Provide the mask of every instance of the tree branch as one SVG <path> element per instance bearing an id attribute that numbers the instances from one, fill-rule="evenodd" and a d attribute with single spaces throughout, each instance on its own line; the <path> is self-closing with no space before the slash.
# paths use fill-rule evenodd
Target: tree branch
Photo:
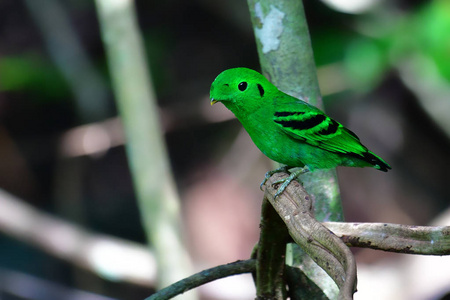
<path id="1" fill-rule="evenodd" d="M 66 80 L 74 95 L 74 106 L 80 121 L 85 122 L 91 122 L 100 120 L 111 114 L 108 104 L 109 92 L 101 74 L 99 73 L 90 59 L 70 21 L 69 13 L 65 9 L 61 1 L 53 0 L 36 1 L 32 0 L 26 0 L 25 3 L 37 26 L 40 30 L 50 56 Z"/>
<path id="2" fill-rule="evenodd" d="M 300 98 L 309 103 L 323 109 L 322 100 L 319 88 L 314 57 L 307 23 L 302 1 L 280 0 L 247 0 L 251 15 L 262 72 L 268 79 L 282 91 L 297 98 Z M 324 220 L 343 221 L 343 216 L 336 174 L 335 170 L 318 170 L 314 172 L 307 173 L 302 176 L 303 185 L 310 195 L 314 197 L 315 213 L 318 220 Z"/>
<path id="3" fill-rule="evenodd" d="M 322 103 L 311 42 L 303 6 L 302 0 L 295 1 L 285 0 L 247 0 L 251 16 L 262 72 L 271 82 L 284 92 L 297 98 L 301 98 L 314 105 L 322 107 Z M 336 172 L 335 170 L 320 170 L 303 175 L 302 179 L 304 185 L 309 194 L 314 198 L 315 213 L 318 220 L 324 220 L 343 221 L 343 217 Z M 328 296 L 332 297 L 337 294 L 336 287 L 330 278 L 318 267 L 314 264 L 309 264 L 307 276 L 323 289 L 328 291 Z M 290 244 L 287 251 L 294 254 L 289 256 L 288 265 L 302 267 L 308 258 L 301 255 L 302 251 L 294 244 Z"/>
<path id="4" fill-rule="evenodd" d="M 181 231 L 180 203 L 170 166 L 168 156 L 159 122 L 157 103 L 150 76 L 147 67 L 143 44 L 136 17 L 134 1 L 130 0 L 115 1 L 103 0 L 96 0 L 97 8 L 103 41 L 105 45 L 118 109 L 122 120 L 127 141 L 127 153 L 141 215 L 141 220 L 147 236 L 148 241 L 152 243 L 158 263 L 158 286 L 166 286 L 188 275 L 192 271 L 189 256 L 184 246 Z"/>
<path id="5" fill-rule="evenodd" d="M 347 246 L 370 248 L 392 252 L 398 252 L 412 254 L 439 255 L 450 255 L 450 226 L 439 226 L 433 227 L 378 223 L 351 223 L 329 222 L 321 223 L 315 220 L 313 213 L 311 198 L 297 181 L 293 181 L 277 199 L 273 199 L 278 187 L 271 184 L 288 174 L 276 173 L 266 183 L 265 201 L 270 202 L 264 206 L 272 205 L 278 215 L 287 227 L 292 238 L 311 257 L 313 261 L 324 269 L 339 287 L 339 300 L 351 300 L 356 287 L 356 264 L 352 254 Z M 216 267 L 203 271 L 170 286 L 153 295 L 145 300 L 164 300 L 211 281 L 232 275 L 250 272 L 254 272 L 257 268 L 257 259 L 250 259 Z M 289 287 L 298 286 L 289 291 L 291 299 L 328 299 L 318 287 L 296 268 L 286 266 L 285 272 L 289 273 L 296 272 L 293 278 L 301 278 L 301 282 L 289 282 Z M 286 240 L 282 229 L 276 229 L 281 238 L 275 242 Z M 274 225 L 273 220 L 268 223 L 262 223 L 262 227 Z M 282 299 L 283 293 L 274 295 L 273 299 Z M 267 251 L 268 259 L 274 259 L 270 256 L 275 252 Z M 272 240 L 265 237 L 268 247 Z M 275 217 L 270 213 L 266 212 L 269 218 Z M 278 269 L 272 270 L 272 274 L 277 274 Z M 261 255 L 261 249 L 257 249 L 258 255 Z M 305 292 L 304 285 L 310 290 Z M 277 227 L 281 225 L 275 222 Z"/>
<path id="6" fill-rule="evenodd" d="M 450 226 L 421 226 L 379 223 L 352 223 L 326 222 L 322 224 L 339 237 L 347 246 L 356 247 L 368 248 L 392 252 L 427 255 L 450 255 Z"/>
<path id="7" fill-rule="evenodd" d="M 274 201 L 274 196 L 277 190 L 277 186 L 272 186 L 274 182 L 288 175 L 285 173 L 275 173 L 266 183 L 265 197 L 272 205 L 285 223 L 291 236 L 298 245 L 332 278 L 339 288 L 339 299 L 353 299 L 353 294 L 356 288 L 356 263 L 352 253 L 348 247 L 335 235 L 314 218 L 311 198 L 303 187 L 296 181 L 292 181 L 283 194 L 282 194 Z"/>
<path id="8" fill-rule="evenodd" d="M 270 203 L 265 198 L 262 205 L 261 220 L 260 226 L 261 230 L 260 237 L 257 247 L 257 256 L 256 279 L 257 299 L 286 299 L 286 286 L 284 273 L 285 267 L 286 244 L 290 239 L 289 234 L 285 225 L 278 214 Z"/>
<path id="9" fill-rule="evenodd" d="M 94 233 L 43 212 L 26 203 L 22 200 L 0 189 L 0 231 L 16 239 L 32 245 L 56 257 L 93 272 L 100 276 L 118 281 L 122 281 L 145 286 L 155 286 L 156 280 L 156 261 L 152 251 L 140 244 L 110 236 Z"/>

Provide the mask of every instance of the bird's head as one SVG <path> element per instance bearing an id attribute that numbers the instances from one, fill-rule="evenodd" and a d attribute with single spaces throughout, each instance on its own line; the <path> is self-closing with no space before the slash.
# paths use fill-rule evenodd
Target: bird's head
<path id="1" fill-rule="evenodd" d="M 276 90 L 276 87 L 269 82 L 263 75 L 253 70 L 245 68 L 235 68 L 226 70 L 219 74 L 211 85 L 210 94 L 211 105 L 221 101 L 226 107 L 236 114 L 241 112 L 248 113 L 256 110 L 263 104 L 269 94 L 273 93 L 274 89 Z"/>

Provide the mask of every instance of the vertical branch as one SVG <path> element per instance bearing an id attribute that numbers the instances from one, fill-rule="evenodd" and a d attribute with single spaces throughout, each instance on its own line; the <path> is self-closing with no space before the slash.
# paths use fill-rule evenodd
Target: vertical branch
<path id="1" fill-rule="evenodd" d="M 56 0 L 44 0 L 38 1 L 30 0 L 26 0 L 25 3 L 37 26 L 40 30 L 51 58 L 66 80 L 74 96 L 75 101 L 74 105 L 80 122 L 91 122 L 98 121 L 110 115 L 107 101 L 109 96 L 105 82 L 93 65 L 75 31 L 69 21 L 69 17 L 61 2 Z"/>
<path id="2" fill-rule="evenodd" d="M 286 293 L 284 273 L 285 269 L 285 264 L 286 242 L 290 239 L 289 234 L 285 225 L 278 214 L 270 203 L 264 198 L 262 205 L 261 227 L 261 232 L 257 250 L 256 281 L 257 295 L 257 299 L 286 299 Z"/>
<path id="3" fill-rule="evenodd" d="M 66 81 L 73 95 L 75 112 L 79 123 L 86 123 L 98 121 L 110 116 L 111 112 L 108 105 L 109 92 L 106 83 L 95 67 L 90 59 L 70 21 L 70 17 L 64 7 L 62 1 L 54 0 L 25 0 L 24 2 L 37 27 L 40 31 L 50 57 Z M 71 220 L 75 220 L 80 224 L 85 222 L 86 217 L 80 204 L 81 200 L 80 189 L 81 180 L 86 170 L 86 157 L 68 159 L 59 158 L 56 162 L 55 173 L 55 181 L 53 195 L 56 201 L 56 208 L 60 214 Z"/>
<path id="4" fill-rule="evenodd" d="M 264 75 L 282 91 L 295 97 L 303 99 L 308 102 L 322 108 L 322 100 L 319 87 L 309 33 L 303 8 L 302 1 L 248 0 L 261 65 Z M 308 174 L 302 175 L 302 181 L 309 194 L 315 197 L 315 211 L 317 219 L 321 220 L 326 219 L 338 221 L 343 221 L 342 210 L 335 171 L 319 171 Z"/>
<path id="5" fill-rule="evenodd" d="M 96 0 L 102 33 L 107 53 L 117 104 L 126 134 L 128 158 L 140 208 L 142 222 L 148 239 L 153 245 L 159 266 L 158 276 L 160 286 L 165 286 L 187 276 L 190 271 L 188 257 L 184 247 L 181 242 L 180 225 L 180 212 L 179 201 L 170 168 L 166 150 L 158 119 L 158 110 L 152 84 L 148 73 L 143 47 L 136 20 L 134 3 L 130 0 Z"/>
<path id="6" fill-rule="evenodd" d="M 316 71 L 311 43 L 302 1 L 276 0 L 248 0 L 262 71 L 268 79 L 284 92 L 318 106 L 322 106 L 322 101 Z M 320 170 L 309 174 L 304 174 L 301 179 L 305 188 L 313 198 L 315 206 L 315 213 L 318 220 L 328 220 L 343 221 L 343 216 L 337 181 L 336 170 Z M 316 264 L 309 264 L 307 275 L 312 279 L 330 296 L 337 295 L 337 289 L 333 281 Z M 309 258 L 303 254 L 297 246 L 292 245 L 291 265 L 302 267 Z"/>

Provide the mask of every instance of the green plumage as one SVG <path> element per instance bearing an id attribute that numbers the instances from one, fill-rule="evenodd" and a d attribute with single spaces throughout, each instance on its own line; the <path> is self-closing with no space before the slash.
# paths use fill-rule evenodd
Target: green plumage
<path id="1" fill-rule="evenodd" d="M 291 167 L 301 167 L 305 166 L 311 171 L 318 169 L 327 169 L 339 166 L 362 167 L 373 167 L 382 171 L 386 171 L 391 168 L 386 162 L 366 148 L 355 134 L 317 108 L 301 100 L 283 93 L 258 72 L 245 68 L 233 68 L 225 71 L 218 75 L 212 84 L 210 91 L 211 103 L 222 102 L 229 110 L 233 112 L 246 130 L 257 147 L 267 156 L 273 160 Z"/>

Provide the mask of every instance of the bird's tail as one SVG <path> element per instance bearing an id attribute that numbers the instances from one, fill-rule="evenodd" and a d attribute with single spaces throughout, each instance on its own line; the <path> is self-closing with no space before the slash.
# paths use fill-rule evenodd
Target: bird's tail
<path id="1" fill-rule="evenodd" d="M 368 151 L 362 154 L 363 158 L 363 160 L 367 162 L 373 166 L 375 168 L 381 171 L 386 172 L 390 169 L 391 169 L 390 165 L 383 160 L 383 159 L 376 155 L 372 152 L 370 151 Z"/>

